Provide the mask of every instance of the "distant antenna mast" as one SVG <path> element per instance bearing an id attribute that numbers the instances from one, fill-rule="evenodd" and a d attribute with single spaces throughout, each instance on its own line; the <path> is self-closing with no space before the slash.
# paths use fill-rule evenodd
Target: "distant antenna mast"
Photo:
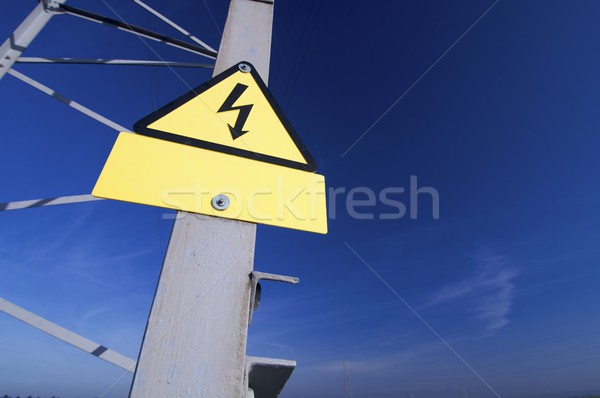
<path id="1" fill-rule="evenodd" d="M 343 364 L 344 384 L 344 397 L 347 398 L 353 398 L 352 390 L 351 390 L 349 382 L 348 372 L 347 365 L 347 361 L 344 361 Z"/>

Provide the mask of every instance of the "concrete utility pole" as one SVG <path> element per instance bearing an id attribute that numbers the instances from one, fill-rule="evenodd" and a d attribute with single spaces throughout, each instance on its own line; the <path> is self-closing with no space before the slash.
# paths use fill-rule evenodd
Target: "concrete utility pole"
<path id="1" fill-rule="evenodd" d="M 249 275 L 253 270 L 256 225 L 238 221 L 180 213 L 174 225 L 148 322 L 131 390 L 130 397 L 181 397 L 240 398 L 255 395 L 248 391 L 246 348 L 252 284 Z M 231 0 L 229 11 L 214 71 L 214 76 L 241 61 L 251 61 L 266 83 L 268 78 L 273 11 L 273 2 L 268 0 Z"/>

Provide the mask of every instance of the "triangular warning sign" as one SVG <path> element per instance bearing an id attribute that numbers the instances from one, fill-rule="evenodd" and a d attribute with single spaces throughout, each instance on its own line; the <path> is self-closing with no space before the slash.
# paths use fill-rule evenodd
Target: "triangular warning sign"
<path id="1" fill-rule="evenodd" d="M 283 166 L 312 172 L 316 170 L 316 164 L 253 66 L 247 62 L 241 62 L 140 120 L 134 126 L 134 132 L 156 138 L 234 155 Z"/>

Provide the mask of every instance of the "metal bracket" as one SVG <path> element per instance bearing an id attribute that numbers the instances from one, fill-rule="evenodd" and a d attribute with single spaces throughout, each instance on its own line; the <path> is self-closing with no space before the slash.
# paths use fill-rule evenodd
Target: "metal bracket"
<path id="1" fill-rule="evenodd" d="M 248 324 L 250 325 L 254 311 L 258 308 L 260 303 L 261 293 L 262 288 L 259 282 L 261 280 L 267 280 L 295 284 L 299 284 L 299 278 L 295 277 L 273 274 L 256 271 L 253 271 L 249 276 L 252 284 L 251 291 L 250 308 Z"/>
<path id="2" fill-rule="evenodd" d="M 55 0 L 41 0 L 42 3 L 45 11 L 60 14 L 64 14 L 65 12 L 61 10 L 60 4 L 62 4 Z"/>
<path id="3" fill-rule="evenodd" d="M 248 390 L 246 398 L 277 398 L 280 394 L 296 366 L 296 361 L 280 359 L 246 356 L 246 381 L 248 384 Z"/>

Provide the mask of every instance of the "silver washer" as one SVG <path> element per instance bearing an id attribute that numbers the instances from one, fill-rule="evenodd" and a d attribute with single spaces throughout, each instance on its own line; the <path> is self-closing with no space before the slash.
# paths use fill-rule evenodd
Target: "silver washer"
<path id="1" fill-rule="evenodd" d="M 211 202 L 212 206 L 217 210 L 221 211 L 225 210 L 229 207 L 230 203 L 230 199 L 225 195 L 221 194 L 214 196 Z"/>
<path id="2" fill-rule="evenodd" d="M 251 72 L 252 69 L 251 69 L 250 65 L 243 63 L 239 63 L 238 66 L 239 70 L 244 73 L 248 73 Z"/>

